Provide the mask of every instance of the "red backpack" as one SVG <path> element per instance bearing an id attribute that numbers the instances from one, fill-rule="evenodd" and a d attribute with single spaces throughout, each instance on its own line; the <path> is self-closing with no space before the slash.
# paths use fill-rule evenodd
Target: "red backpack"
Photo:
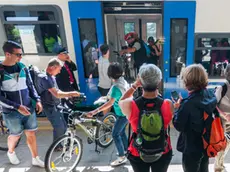
<path id="1" fill-rule="evenodd" d="M 218 154 L 217 153 L 226 148 L 227 142 L 226 138 L 224 134 L 224 130 L 221 122 L 220 115 L 216 107 L 214 111 L 211 115 L 205 112 L 204 113 L 203 115 L 204 119 L 204 128 L 202 136 L 203 144 L 205 150 L 208 157 L 214 157 Z"/>

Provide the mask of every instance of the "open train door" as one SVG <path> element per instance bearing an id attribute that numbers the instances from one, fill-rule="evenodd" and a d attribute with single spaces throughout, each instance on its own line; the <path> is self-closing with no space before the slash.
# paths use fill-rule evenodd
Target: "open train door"
<path id="1" fill-rule="evenodd" d="M 76 1 L 77 2 L 71 1 L 73 2 L 69 2 L 69 7 L 70 15 L 72 30 L 74 41 L 74 45 L 76 57 L 76 60 L 78 68 L 78 73 L 79 79 L 80 91 L 86 93 L 87 99 L 86 105 L 92 105 L 94 100 L 99 97 L 99 93 L 97 88 L 98 78 L 98 62 L 99 54 L 98 47 L 104 43 L 104 33 L 103 24 L 102 7 L 101 2 L 96 2 L 90 1 L 90 3 L 86 1 L 80 1 L 82 2 Z"/>
<path id="2" fill-rule="evenodd" d="M 165 39 L 164 44 L 163 60 L 164 64 L 164 97 L 171 98 L 170 91 L 175 90 L 182 93 L 182 96 L 186 94 L 183 87 L 182 81 L 180 77 L 181 71 L 185 67 L 193 63 L 194 43 L 195 20 L 196 8 L 196 2 L 194 1 L 164 1 L 163 25 L 163 34 Z"/>

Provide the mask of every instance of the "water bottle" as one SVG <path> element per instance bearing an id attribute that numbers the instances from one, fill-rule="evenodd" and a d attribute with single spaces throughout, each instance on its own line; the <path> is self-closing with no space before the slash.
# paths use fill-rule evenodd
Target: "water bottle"
<path id="1" fill-rule="evenodd" d="M 142 143 L 142 140 L 139 136 L 136 140 L 136 143 L 139 147 Z"/>

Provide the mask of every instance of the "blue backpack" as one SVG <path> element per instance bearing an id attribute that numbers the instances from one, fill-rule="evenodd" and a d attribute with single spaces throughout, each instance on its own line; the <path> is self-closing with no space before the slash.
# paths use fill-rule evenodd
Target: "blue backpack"
<path id="1" fill-rule="evenodd" d="M 146 50 L 146 56 L 149 57 L 150 57 L 151 53 L 151 51 L 148 45 L 143 41 L 143 44 Z"/>

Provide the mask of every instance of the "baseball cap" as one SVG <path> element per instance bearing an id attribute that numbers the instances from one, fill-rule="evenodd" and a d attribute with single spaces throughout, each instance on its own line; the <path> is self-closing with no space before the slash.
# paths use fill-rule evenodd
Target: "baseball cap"
<path id="1" fill-rule="evenodd" d="M 69 53 L 66 47 L 61 47 L 57 50 L 57 54 L 62 54 L 60 53 L 68 54 Z"/>

